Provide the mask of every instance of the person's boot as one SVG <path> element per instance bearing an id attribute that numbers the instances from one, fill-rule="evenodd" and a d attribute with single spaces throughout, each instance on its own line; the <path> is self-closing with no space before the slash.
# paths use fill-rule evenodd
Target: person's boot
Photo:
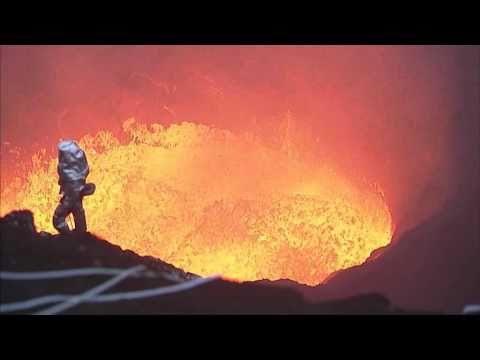
<path id="1" fill-rule="evenodd" d="M 44 231 L 40 231 L 38 234 L 39 237 L 43 239 L 49 238 L 53 236 L 51 233 Z"/>
<path id="2" fill-rule="evenodd" d="M 70 230 L 67 224 L 65 223 L 54 226 L 56 229 L 61 235 L 66 235 L 70 233 Z"/>

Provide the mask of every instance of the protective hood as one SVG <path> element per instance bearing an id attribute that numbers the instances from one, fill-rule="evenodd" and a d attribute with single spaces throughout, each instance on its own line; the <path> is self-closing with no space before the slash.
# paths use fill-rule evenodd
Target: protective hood
<path id="1" fill-rule="evenodd" d="M 89 173 L 89 168 L 86 156 L 83 150 L 72 140 L 67 140 L 59 143 L 58 148 L 59 154 L 58 173 L 61 182 L 85 181 Z"/>

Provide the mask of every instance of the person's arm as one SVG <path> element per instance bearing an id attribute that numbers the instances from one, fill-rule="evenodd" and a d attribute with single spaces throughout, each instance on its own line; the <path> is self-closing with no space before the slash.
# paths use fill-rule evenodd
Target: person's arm
<path id="1" fill-rule="evenodd" d="M 57 166 L 58 182 L 59 187 L 60 185 L 59 194 L 61 194 L 63 193 L 63 188 L 62 173 L 60 165 L 60 162 Z"/>

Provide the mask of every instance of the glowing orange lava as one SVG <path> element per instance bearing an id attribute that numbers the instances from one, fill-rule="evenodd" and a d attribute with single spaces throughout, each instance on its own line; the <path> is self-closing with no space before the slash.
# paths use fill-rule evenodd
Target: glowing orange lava
<path id="1" fill-rule="evenodd" d="M 150 127 L 139 125 L 132 118 L 123 125 L 131 140 L 123 145 L 107 131 L 78 141 L 86 152 L 92 171 L 87 181 L 96 183 L 97 192 L 84 200 L 89 230 L 114 243 L 143 255 L 155 256 L 198 275 L 220 274 L 239 280 L 275 279 L 286 278 L 310 285 L 318 284 L 335 271 L 363 263 L 375 249 L 389 244 L 392 232 L 390 213 L 378 186 L 354 184 L 325 164 L 319 167 L 294 154 L 290 146 L 276 149 L 249 135 L 237 135 L 230 132 L 192 123 L 181 123 L 165 128 L 157 124 Z M 35 156 L 33 169 L 17 193 L 2 192 L 1 214 L 24 207 L 33 211 L 38 229 L 53 232 L 52 215 L 58 200 L 56 160 Z"/>

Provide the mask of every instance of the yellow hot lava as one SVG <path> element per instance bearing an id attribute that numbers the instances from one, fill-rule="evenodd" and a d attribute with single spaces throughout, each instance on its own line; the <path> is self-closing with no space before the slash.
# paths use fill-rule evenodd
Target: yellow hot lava
<path id="1" fill-rule="evenodd" d="M 320 167 L 280 149 L 275 149 L 248 135 L 239 135 L 197 124 L 183 123 L 165 128 L 157 124 L 147 128 L 131 119 L 123 125 L 131 140 L 123 145 L 108 132 L 82 138 L 78 143 L 85 149 L 91 169 L 88 181 L 96 183 L 97 192 L 84 200 L 89 230 L 125 249 L 130 249 L 141 255 L 154 256 L 198 275 L 220 274 L 237 280 L 277 279 L 286 278 L 310 285 L 318 284 L 335 271 L 364 263 L 373 250 L 389 244 L 392 235 L 391 217 L 382 195 L 376 186 L 359 187 L 325 165 Z M 55 159 L 46 160 L 36 155 L 32 171 L 13 198 L 6 192 L 2 193 L 1 214 L 20 208 L 32 210 L 38 229 L 53 232 L 52 215 L 58 201 L 58 190 Z"/>

